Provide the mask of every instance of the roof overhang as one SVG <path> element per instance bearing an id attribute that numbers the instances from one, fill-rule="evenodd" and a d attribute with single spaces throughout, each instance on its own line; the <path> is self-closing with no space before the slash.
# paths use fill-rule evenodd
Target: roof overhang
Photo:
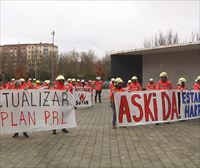
<path id="1" fill-rule="evenodd" d="M 152 54 L 168 52 L 177 52 L 182 51 L 199 50 L 200 52 L 200 42 L 196 42 L 194 43 L 180 44 L 167 46 L 163 46 L 151 48 L 145 48 L 132 50 L 120 51 L 112 53 L 111 52 L 111 56 L 115 56 L 132 55 L 141 55 Z"/>

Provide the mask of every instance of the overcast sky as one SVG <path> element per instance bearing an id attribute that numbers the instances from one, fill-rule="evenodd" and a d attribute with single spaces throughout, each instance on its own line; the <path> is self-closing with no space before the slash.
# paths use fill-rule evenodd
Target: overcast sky
<path id="1" fill-rule="evenodd" d="M 165 32 L 171 28 L 174 32 L 178 32 L 181 38 L 185 38 L 190 36 L 192 32 L 199 32 L 199 8 L 200 4 L 199 1 L 164 1 L 145 1 L 141 2 L 137 1 L 74 1 L 31 1 L 27 2 L 23 1 L 1 1 L 1 37 L 1 45 L 13 43 L 24 43 L 51 42 L 51 34 L 52 30 L 55 30 L 55 44 L 59 46 L 60 52 L 68 51 L 74 49 L 80 51 L 91 49 L 95 50 L 98 56 L 102 56 L 108 51 L 115 51 L 139 48 L 143 47 L 144 38 L 149 38 L 153 37 L 155 33 L 161 30 Z"/>

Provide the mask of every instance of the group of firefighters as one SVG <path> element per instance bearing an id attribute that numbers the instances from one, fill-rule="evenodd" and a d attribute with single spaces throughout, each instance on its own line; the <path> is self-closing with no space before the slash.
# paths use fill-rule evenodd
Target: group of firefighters
<path id="1" fill-rule="evenodd" d="M 122 92 L 126 91 L 130 92 L 135 91 L 141 91 L 142 89 L 142 87 L 138 81 L 138 78 L 135 76 L 134 75 L 130 81 L 129 79 L 126 88 L 123 88 L 124 80 L 123 82 L 122 78 L 115 78 L 117 79 L 112 78 L 111 81 L 109 88 L 110 88 L 110 98 L 111 106 L 113 110 L 113 119 L 112 123 L 113 125 L 113 129 L 117 128 L 116 127 L 116 112 L 114 102 L 114 93 L 118 92 Z M 154 81 L 151 77 L 149 80 L 149 82 L 146 86 L 146 90 L 168 90 L 173 89 L 182 90 L 186 90 L 188 89 L 186 85 L 186 79 L 182 77 L 180 78 L 179 79 L 176 88 L 173 88 L 172 83 L 168 78 L 168 76 L 166 72 L 161 72 L 159 76 L 160 76 L 160 81 L 159 79 L 158 83 L 154 83 Z M 193 85 L 192 90 L 200 90 L 200 76 L 198 76 L 195 80 L 195 84 Z"/>
<path id="2" fill-rule="evenodd" d="M 99 103 L 102 103 L 101 98 L 101 96 L 102 86 L 104 82 L 102 82 L 101 77 L 96 77 L 96 81 L 88 80 L 87 82 L 83 79 L 77 79 L 77 81 L 74 77 L 73 79 L 69 78 L 66 83 L 65 77 L 63 75 L 59 75 L 53 83 L 54 84 L 50 83 L 50 80 L 46 80 L 42 83 L 41 81 L 34 79 L 33 80 L 30 78 L 26 81 L 22 78 L 18 80 L 13 79 L 9 82 L 4 83 L 0 86 L 0 90 L 5 89 L 46 89 L 67 90 L 71 92 L 72 93 L 73 92 L 73 88 L 78 87 L 83 87 L 90 88 L 92 96 L 93 96 L 93 90 L 95 90 L 95 103 L 97 103 L 97 96 L 99 99 Z M 128 92 L 135 91 L 141 91 L 142 87 L 138 81 L 138 78 L 134 75 L 130 81 L 129 79 L 126 88 L 123 87 L 124 83 L 124 81 L 120 78 L 115 78 L 117 79 L 112 78 L 109 86 L 110 92 L 110 98 L 111 106 L 113 110 L 113 119 L 112 121 L 114 130 L 116 127 L 116 114 L 114 102 L 114 93 L 119 92 L 130 91 Z M 149 82 L 146 86 L 146 90 L 168 90 L 173 89 L 172 83 L 171 82 L 168 78 L 168 76 L 166 72 L 162 72 L 161 74 L 160 72 L 160 79 L 157 84 L 153 82 L 155 81 L 151 78 L 150 77 Z M 181 90 L 185 90 L 187 89 L 186 84 L 186 79 L 184 78 L 180 78 L 175 89 Z M 198 76 L 192 89 L 195 90 L 200 90 L 200 76 Z M 69 131 L 65 128 L 63 128 L 62 131 L 64 133 L 69 133 Z M 13 136 L 14 138 L 18 136 L 20 134 L 16 132 Z M 23 132 L 24 137 L 29 137 L 27 133 Z M 56 134 L 56 130 L 53 130 L 53 134 Z"/>
<path id="3" fill-rule="evenodd" d="M 88 80 L 87 82 L 83 79 L 81 80 L 73 78 L 74 79 L 67 79 L 67 83 L 65 83 L 65 78 L 63 75 L 59 75 L 59 77 L 58 75 L 55 82 L 54 80 L 53 86 L 50 82 L 50 80 L 45 80 L 43 84 L 41 81 L 29 78 L 28 79 L 26 82 L 25 79 L 21 78 L 19 80 L 15 80 L 14 78 L 9 82 L 4 83 L 0 86 L 0 90 L 7 89 L 39 89 L 62 90 L 66 90 L 71 92 L 72 93 L 73 92 L 73 88 L 77 87 L 81 87 L 90 88 L 92 96 L 93 96 L 93 89 L 95 89 L 95 101 L 97 104 L 97 95 L 99 99 L 99 103 L 103 103 L 101 101 L 101 96 L 102 84 L 101 77 L 96 77 L 96 80 L 94 81 Z M 65 128 L 63 128 L 62 131 L 64 133 L 69 133 L 69 131 Z M 23 135 L 28 138 L 30 136 L 25 132 L 23 132 Z M 15 133 L 13 136 L 13 138 L 18 137 L 19 135 L 19 133 Z M 53 134 L 56 134 L 56 130 L 53 130 Z"/>

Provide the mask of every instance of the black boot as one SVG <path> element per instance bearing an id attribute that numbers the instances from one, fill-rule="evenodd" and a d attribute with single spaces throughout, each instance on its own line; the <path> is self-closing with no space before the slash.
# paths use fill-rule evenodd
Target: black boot
<path id="1" fill-rule="evenodd" d="M 25 132 L 23 132 L 23 135 L 27 138 L 29 138 L 29 135 Z"/>
<path id="2" fill-rule="evenodd" d="M 62 129 L 62 132 L 64 133 L 68 133 L 70 132 L 66 129 Z"/>
<path id="3" fill-rule="evenodd" d="M 57 130 L 53 130 L 52 134 L 53 132 L 53 134 L 57 134 L 56 131 Z"/>
<path id="4" fill-rule="evenodd" d="M 19 136 L 19 133 L 14 133 L 14 135 L 12 137 L 14 138 Z"/>

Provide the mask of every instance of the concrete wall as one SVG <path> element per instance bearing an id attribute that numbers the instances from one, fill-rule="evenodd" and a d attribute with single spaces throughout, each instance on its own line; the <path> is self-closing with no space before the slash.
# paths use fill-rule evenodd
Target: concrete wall
<path id="1" fill-rule="evenodd" d="M 172 82 L 173 83 L 173 87 L 175 87 L 177 82 L 178 78 L 182 77 L 186 77 L 188 87 L 192 87 L 194 83 L 194 78 L 195 80 L 198 75 L 200 75 L 200 51 L 198 50 L 194 50 L 190 51 L 177 52 L 167 53 L 163 53 L 155 54 L 143 55 L 143 87 L 148 82 L 149 78 L 153 78 L 156 82 L 159 80 L 159 76 L 160 72 L 165 71 L 168 73 L 169 78 Z"/>

